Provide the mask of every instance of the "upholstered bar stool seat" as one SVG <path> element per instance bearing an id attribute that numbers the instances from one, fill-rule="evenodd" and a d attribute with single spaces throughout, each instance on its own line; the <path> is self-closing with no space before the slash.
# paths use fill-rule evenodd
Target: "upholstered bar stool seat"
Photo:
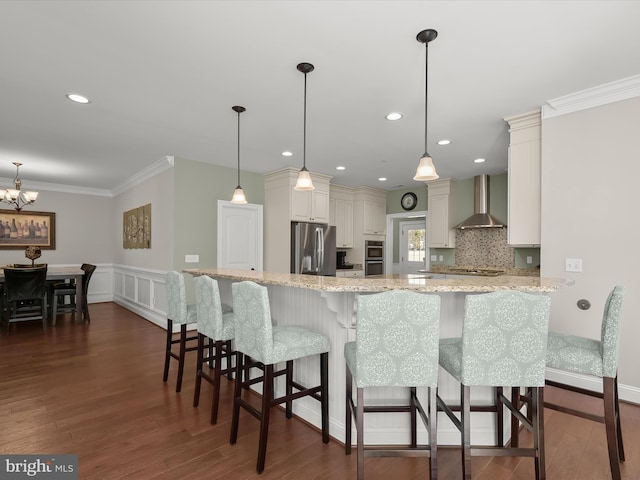
<path id="1" fill-rule="evenodd" d="M 534 458 L 536 480 L 545 479 L 545 468 L 543 426 L 543 393 L 550 307 L 550 297 L 509 291 L 466 296 L 462 338 L 440 340 L 439 361 L 441 367 L 461 383 L 460 418 L 456 417 L 452 408 L 438 397 L 438 405 L 444 411 L 461 433 L 462 457 L 462 477 L 471 480 L 471 455 L 496 456 L 529 456 Z M 499 392 L 499 404 L 505 406 L 516 421 L 512 423 L 512 429 L 517 429 L 518 422 L 533 433 L 533 448 L 471 446 L 470 416 L 471 412 L 470 390 L 471 386 L 498 387 L 512 387 L 511 401 Z M 531 421 L 520 412 L 520 387 L 531 388 Z"/>
<path id="2" fill-rule="evenodd" d="M 197 312 L 195 304 L 187 304 L 185 283 L 183 275 L 176 271 L 169 271 L 166 276 L 167 308 L 168 306 L 167 319 L 166 344 L 165 349 L 165 362 L 163 374 L 163 380 L 165 383 L 168 379 L 170 360 L 174 359 L 178 361 L 178 372 L 176 386 L 176 393 L 181 391 L 184 368 L 186 351 L 193 351 L 197 349 L 197 345 L 192 344 L 198 339 L 197 335 L 189 336 L 187 332 L 187 326 L 197 324 Z M 173 338 L 173 327 L 174 323 L 180 325 L 180 332 L 178 340 Z M 172 346 L 176 344 L 180 345 L 178 353 L 172 352 Z"/>
<path id="3" fill-rule="evenodd" d="M 245 281 L 232 284 L 234 311 L 236 323 L 235 339 L 236 359 L 235 373 L 236 377 L 230 443 L 234 445 L 237 441 L 241 406 L 260 421 L 259 445 L 256 470 L 260 474 L 264 469 L 271 407 L 284 403 L 286 418 L 292 418 L 292 401 L 303 396 L 309 396 L 319 401 L 321 409 L 322 439 L 325 444 L 329 441 L 328 389 L 328 355 L 330 348 L 330 341 L 328 337 L 305 327 L 292 325 L 274 326 L 271 319 L 267 288 L 250 281 Z M 313 387 L 305 387 L 293 379 L 293 360 L 316 355 L 320 355 L 320 384 Z M 262 403 L 260 411 L 242 397 L 243 390 L 257 383 L 262 383 Z M 274 378 L 285 374 L 285 395 L 274 399 Z M 251 367 L 261 368 L 261 377 L 249 378 L 248 373 Z M 285 363 L 285 368 L 281 370 L 274 369 L 278 363 Z"/>
<path id="4" fill-rule="evenodd" d="M 548 385 L 604 399 L 604 416 L 596 415 L 551 403 L 545 401 L 545 407 L 605 424 L 611 475 L 614 480 L 622 479 L 620 465 L 625 459 L 620 420 L 617 373 L 619 350 L 619 334 L 624 288 L 617 285 L 610 293 L 605 304 L 601 330 L 601 340 L 592 339 L 573 335 L 550 332 L 546 362 L 547 367 L 597 378 L 603 383 L 602 393 L 565 384 L 556 381 L 546 380 Z"/>
<path id="5" fill-rule="evenodd" d="M 220 389 L 220 377 L 225 374 L 231 375 L 232 370 L 231 360 L 234 353 L 231 348 L 231 342 L 235 334 L 235 319 L 232 311 L 223 313 L 223 306 L 220 300 L 219 290 L 217 281 L 207 276 L 199 276 L 194 279 L 196 303 L 198 339 L 196 375 L 193 406 L 198 407 L 202 378 L 213 386 L 213 390 L 210 424 L 217 423 Z M 203 370 L 203 363 L 213 367 L 213 376 Z M 222 363 L 224 359 L 225 364 L 223 369 Z"/>
<path id="6" fill-rule="evenodd" d="M 357 439 L 357 471 L 359 480 L 364 480 L 364 457 L 397 456 L 409 457 L 422 456 L 429 457 L 430 479 L 435 480 L 437 476 L 437 455 L 436 394 L 438 374 L 438 351 L 440 304 L 440 297 L 407 291 L 391 291 L 375 294 L 357 296 L 356 341 L 346 343 L 344 349 L 346 370 L 345 454 L 351 453 L 352 416 L 356 419 Z M 408 446 L 364 445 L 364 413 L 409 413 L 412 426 Z M 365 403 L 364 394 L 367 387 L 405 387 L 408 391 L 406 404 L 397 405 Z M 429 436 L 429 445 L 417 445 L 417 417 L 419 413 Z M 417 394 L 417 387 L 426 387 L 428 400 L 427 411 L 423 408 Z M 353 400 L 353 383 L 357 387 L 357 404 Z"/>

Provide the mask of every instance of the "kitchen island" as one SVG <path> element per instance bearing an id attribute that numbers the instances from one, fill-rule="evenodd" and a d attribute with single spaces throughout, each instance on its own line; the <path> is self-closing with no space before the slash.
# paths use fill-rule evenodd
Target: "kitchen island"
<path id="1" fill-rule="evenodd" d="M 426 274 L 387 275 L 376 278 L 346 278 L 221 269 L 187 269 L 183 272 L 193 275 L 207 275 L 218 280 L 222 302 L 233 304 L 231 286 L 233 282 L 249 280 L 268 287 L 272 318 L 279 325 L 300 324 L 327 335 L 331 340 L 329 391 L 330 435 L 340 441 L 344 441 L 345 391 L 345 363 L 343 355 L 344 344 L 355 339 L 356 299 L 357 294 L 367 294 L 399 289 L 440 295 L 441 299 L 440 334 L 442 338 L 460 336 L 464 309 L 464 299 L 467 294 L 509 290 L 543 294 L 550 294 L 571 284 L 568 280 L 522 276 L 471 277 L 451 279 L 435 279 Z M 366 416 L 367 428 L 367 441 L 371 443 L 404 444 L 408 443 L 408 415 L 370 415 Z M 495 439 L 493 414 L 474 414 L 472 428 L 472 442 L 478 444 L 491 444 Z M 318 358 L 312 357 L 299 360 L 296 366 L 296 379 L 305 384 L 318 384 Z M 304 398 L 294 402 L 294 413 L 315 426 L 320 426 L 320 412 L 318 402 Z M 443 414 L 438 417 L 438 443 L 445 445 L 459 444 L 459 433 Z M 459 385 L 449 376 L 441 372 L 439 380 L 439 394 L 446 401 L 455 401 L 459 394 Z M 367 398 L 379 400 L 403 398 L 403 389 L 379 388 L 367 392 Z M 472 393 L 474 402 L 491 402 L 491 389 L 475 388 Z M 426 441 L 426 432 L 419 432 L 419 441 Z M 276 391 L 281 392 L 283 385 L 276 383 Z M 419 392 L 424 398 L 426 392 Z"/>

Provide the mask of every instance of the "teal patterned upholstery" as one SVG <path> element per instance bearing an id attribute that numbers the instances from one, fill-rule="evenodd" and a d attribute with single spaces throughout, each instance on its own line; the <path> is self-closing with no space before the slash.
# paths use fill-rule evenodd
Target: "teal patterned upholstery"
<path id="1" fill-rule="evenodd" d="M 300 326 L 272 326 L 267 288 L 250 281 L 237 282 L 232 285 L 234 312 L 236 322 L 235 343 L 235 349 L 266 365 L 274 364 L 307 356 L 330 352 L 330 341 L 327 336 Z"/>
<path id="2" fill-rule="evenodd" d="M 617 373 L 619 350 L 619 331 L 623 297 L 624 293 L 624 287 L 616 286 L 609 295 L 605 305 L 601 329 L 601 339 L 597 340 L 578 336 L 550 332 L 546 361 L 546 365 L 553 368 L 598 377 L 608 377 L 615 378 Z"/>
<path id="3" fill-rule="evenodd" d="M 513 291 L 505 291 L 467 296 L 465 300 L 465 314 L 461 339 L 441 339 L 440 344 L 440 365 L 465 386 L 545 386 L 545 363 L 547 348 L 548 324 L 550 312 L 550 297 Z"/>
<path id="4" fill-rule="evenodd" d="M 198 332 L 213 340 L 217 340 L 226 341 L 234 338 L 235 330 L 235 322 L 233 312 L 223 313 L 223 308 L 221 303 L 218 285 L 217 281 L 210 277 L 203 275 L 194 279 L 196 301 L 197 323 L 197 328 Z"/>
<path id="5" fill-rule="evenodd" d="M 186 299 L 186 291 L 184 278 L 182 274 L 176 271 L 169 271 L 166 275 L 166 288 L 168 308 L 167 317 L 172 320 L 174 324 L 187 324 L 196 323 L 197 317 L 196 306 L 192 304 L 188 305 Z"/>
<path id="6" fill-rule="evenodd" d="M 357 303 L 356 341 L 345 344 L 344 353 L 347 365 L 351 372 L 358 388 L 377 386 L 404 386 L 408 387 L 427 386 L 435 387 L 437 383 L 440 304 L 440 296 L 428 295 L 407 291 L 391 291 L 369 295 L 358 295 Z"/>

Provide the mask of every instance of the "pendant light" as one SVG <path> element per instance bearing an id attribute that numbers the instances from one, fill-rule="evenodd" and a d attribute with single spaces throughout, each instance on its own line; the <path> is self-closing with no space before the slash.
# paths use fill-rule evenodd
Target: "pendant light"
<path id="1" fill-rule="evenodd" d="M 437 174 L 431 157 L 427 152 L 428 114 L 427 116 L 428 72 L 428 43 L 436 39 L 438 32 L 432 29 L 426 29 L 417 34 L 416 39 L 421 43 L 425 43 L 425 128 L 425 148 L 424 153 L 420 159 L 416 174 L 413 179 L 417 181 L 428 181 L 438 179 L 439 175 Z"/>
<path id="2" fill-rule="evenodd" d="M 240 114 L 246 110 L 243 106 L 233 106 L 232 110 L 236 112 L 238 117 L 238 135 L 237 172 L 238 181 L 236 189 L 234 191 L 231 203 L 236 204 L 246 204 L 247 202 L 245 195 L 241 186 L 240 185 Z"/>
<path id="3" fill-rule="evenodd" d="M 307 93 L 307 74 L 314 70 L 314 66 L 309 63 L 301 63 L 297 65 L 297 70 L 303 73 L 305 78 L 304 85 L 304 116 L 303 139 L 303 166 L 299 173 L 294 190 L 314 190 L 314 188 L 310 174 L 306 167 L 306 121 L 307 99 L 306 101 Z"/>

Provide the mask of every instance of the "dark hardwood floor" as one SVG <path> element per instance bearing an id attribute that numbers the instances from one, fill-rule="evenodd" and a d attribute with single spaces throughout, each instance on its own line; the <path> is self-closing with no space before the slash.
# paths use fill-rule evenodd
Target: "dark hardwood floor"
<path id="1" fill-rule="evenodd" d="M 13 326 L 9 335 L 3 326 L 0 336 L 0 451 L 5 454 L 77 454 L 79 458 L 79 477 L 83 479 L 277 479 L 351 479 L 356 477 L 356 455 L 345 456 L 342 445 L 335 441 L 324 445 L 318 432 L 298 419 L 286 420 L 282 412 L 273 412 L 265 472 L 259 476 L 255 473 L 258 422 L 243 411 L 238 442 L 235 446 L 229 444 L 232 383 L 223 379 L 218 425 L 209 425 L 211 386 L 204 382 L 199 408 L 193 408 L 195 352 L 188 356 L 182 393 L 175 394 L 175 362 L 167 385 L 162 382 L 164 330 L 112 303 L 90 304 L 92 324 L 74 324 L 72 314 L 59 317 L 57 326 L 43 332 L 38 321 Z M 547 478 L 551 480 L 610 479 L 603 425 L 546 409 Z M 529 459 L 497 458 L 475 458 L 473 462 L 474 478 L 480 480 L 517 480 L 533 478 L 533 461 Z M 426 459 L 402 458 L 372 459 L 366 461 L 366 479 L 428 479 Z M 622 404 L 622 424 L 627 460 L 622 468 L 625 479 L 640 479 L 640 405 Z M 459 449 L 442 447 L 439 451 L 440 478 L 446 480 L 460 478 Z M 545 392 L 548 398 L 598 410 L 598 399 L 584 398 L 548 387 Z"/>

